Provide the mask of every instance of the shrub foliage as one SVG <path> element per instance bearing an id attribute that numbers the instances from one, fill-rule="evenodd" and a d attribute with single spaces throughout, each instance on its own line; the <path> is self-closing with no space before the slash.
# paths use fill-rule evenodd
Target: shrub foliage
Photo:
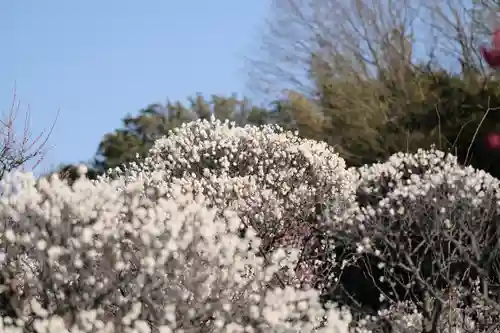
<path id="1" fill-rule="evenodd" d="M 134 332 L 376 332 L 382 330 L 396 332 L 495 332 L 498 313 L 498 259 L 499 181 L 483 171 L 461 166 L 455 157 L 435 149 L 392 155 L 386 162 L 350 169 L 328 144 L 305 139 L 272 125 L 240 127 L 233 123 L 204 119 L 186 124 L 157 140 L 144 160 L 112 170 L 92 181 L 85 177 L 86 168 L 78 169 L 79 178 L 69 183 L 55 175 L 35 181 L 29 174 L 14 174 L 2 180 L 0 203 L 0 242 L 1 332 Z"/>

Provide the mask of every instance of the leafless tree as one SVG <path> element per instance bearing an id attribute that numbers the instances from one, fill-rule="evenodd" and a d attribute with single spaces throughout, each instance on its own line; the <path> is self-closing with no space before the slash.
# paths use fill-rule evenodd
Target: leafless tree
<path id="1" fill-rule="evenodd" d="M 310 96 L 314 93 L 315 87 L 310 75 L 313 59 L 318 57 L 327 64 L 332 76 L 355 79 L 364 79 L 377 77 L 381 69 L 398 69 L 397 63 L 415 63 L 437 64 L 450 70 L 462 70 L 467 67 L 482 72 L 486 71 L 480 60 L 477 46 L 484 42 L 491 26 L 491 16 L 494 6 L 491 2 L 478 2 L 472 5 L 470 0 L 439 0 L 435 1 L 421 0 L 414 1 L 406 0 L 395 1 L 389 0 L 357 0 L 353 1 L 331 0 L 273 0 L 271 13 L 267 28 L 263 35 L 260 51 L 250 59 L 251 78 L 250 82 L 252 87 L 264 92 L 276 94 L 291 89 Z M 390 47 L 390 60 L 386 57 Z"/>
<path id="2" fill-rule="evenodd" d="M 16 122 L 20 113 L 20 102 L 18 101 L 16 91 L 14 91 L 12 102 L 8 112 L 0 121 L 0 179 L 2 179 L 6 173 L 21 168 L 26 168 L 35 169 L 43 159 L 47 151 L 47 143 L 55 125 L 55 120 L 48 132 L 42 132 L 35 136 L 29 129 L 30 123 L 30 109 L 25 113 L 21 136 L 17 133 Z"/>

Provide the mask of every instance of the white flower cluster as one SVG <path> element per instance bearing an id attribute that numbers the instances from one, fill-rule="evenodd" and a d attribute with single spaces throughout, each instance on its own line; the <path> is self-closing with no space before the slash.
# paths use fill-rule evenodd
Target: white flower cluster
<path id="1" fill-rule="evenodd" d="M 70 186 L 55 175 L 50 179 L 34 180 L 28 173 L 5 178 L 1 181 L 0 212 L 0 249 L 3 255 L 0 272 L 0 332 L 74 333 L 261 332 L 348 332 L 349 315 L 322 306 L 317 290 L 277 286 L 273 282 L 279 270 L 296 265 L 298 249 L 275 247 L 263 256 L 261 230 L 250 228 L 243 235 L 239 232 L 241 223 L 261 223 L 260 227 L 279 222 L 287 215 L 291 221 L 302 213 L 300 204 L 307 204 L 304 198 L 322 194 L 328 198 L 349 197 L 350 173 L 345 171 L 343 162 L 324 145 L 300 139 L 286 133 L 276 134 L 269 126 L 260 130 L 251 127 L 239 128 L 214 121 L 193 123 L 178 130 L 169 137 L 158 142 L 143 165 L 130 166 L 120 177 L 91 181 L 81 178 Z"/>
<path id="2" fill-rule="evenodd" d="M 311 239 L 313 228 L 320 229 L 315 216 L 315 206 L 324 203 L 337 203 L 333 209 L 340 210 L 354 199 L 354 174 L 345 170 L 345 162 L 326 143 L 303 139 L 276 126 L 251 126 L 239 127 L 229 121 L 223 122 L 213 119 L 188 123 L 174 130 L 166 137 L 158 140 L 143 163 L 128 166 L 125 179 L 145 179 L 148 184 L 167 196 L 172 183 L 181 186 L 185 193 L 203 194 L 211 206 L 223 209 L 229 208 L 237 213 L 246 228 L 251 228 L 264 242 L 262 248 L 271 250 L 289 246 L 309 249 L 309 254 L 301 253 L 300 278 L 295 282 L 312 283 L 312 267 L 323 263 L 316 259 L 311 262 L 308 257 L 319 257 L 317 251 L 326 252 L 323 244 L 304 244 L 305 239 Z M 125 174 L 117 170 L 120 175 Z"/>
<path id="3" fill-rule="evenodd" d="M 424 295 L 430 295 L 431 303 L 440 305 L 439 316 L 445 322 L 435 321 L 444 326 L 447 320 L 456 321 L 460 319 L 460 330 L 457 325 L 438 332 L 491 332 L 492 325 L 480 330 L 472 327 L 479 325 L 479 318 L 464 316 L 464 309 L 483 307 L 482 318 L 498 312 L 492 304 L 498 302 L 498 295 L 484 294 L 484 290 L 498 284 L 500 249 L 498 241 L 500 216 L 500 181 L 485 172 L 459 165 L 456 158 L 434 149 L 420 150 L 415 154 L 399 153 L 394 155 L 386 162 L 358 168 L 359 178 L 357 185 L 356 201 L 343 217 L 337 217 L 336 227 L 340 230 L 349 232 L 351 242 L 356 245 L 356 251 L 365 268 L 371 267 L 366 273 L 377 287 L 380 299 L 387 302 L 392 308 L 380 314 L 391 319 L 393 327 L 398 327 L 397 331 L 405 333 L 420 331 L 433 320 L 422 312 Z M 463 303 L 450 307 L 448 303 L 449 289 L 454 286 L 467 292 L 461 293 L 469 296 L 468 304 Z M 481 279 L 481 290 L 477 289 L 472 295 L 472 280 Z M 450 311 L 454 312 L 455 319 L 450 319 Z"/>
<path id="4" fill-rule="evenodd" d="M 305 332 L 331 333 L 366 332 L 378 320 L 352 322 L 349 312 L 335 310 L 313 286 L 343 298 L 350 290 L 345 282 L 357 285 L 356 274 L 365 275 L 377 292 L 374 297 L 386 300 L 390 310 L 378 311 L 378 319 L 388 319 L 395 333 L 410 333 L 423 330 L 429 321 L 414 293 L 417 289 L 431 296 L 434 305 L 441 304 L 441 331 L 464 333 L 468 330 L 489 331 L 499 310 L 484 293 L 485 285 L 495 285 L 484 272 L 493 269 L 493 264 L 486 267 L 484 257 L 494 263 L 498 254 L 496 226 L 499 219 L 499 181 L 484 172 L 460 166 L 454 157 L 433 149 L 412 154 L 397 153 L 384 163 L 346 170 L 344 161 L 326 144 L 301 138 L 274 126 L 241 126 L 212 119 L 187 123 L 156 142 L 145 160 L 113 171 L 96 181 L 80 179 L 70 186 L 56 176 L 35 181 L 30 175 L 18 174 L 0 181 L 0 326 L 0 332 L 73 333 L 155 333 L 224 332 L 230 333 Z M 447 288 L 465 274 L 481 283 L 459 286 L 460 302 L 451 302 Z M 466 325 L 445 326 L 445 320 L 467 321 Z M 374 266 L 372 262 L 359 265 L 366 258 L 377 258 Z M 337 295 L 335 287 L 344 288 Z"/>
<path id="5" fill-rule="evenodd" d="M 349 210 L 349 214 L 344 214 L 344 221 L 351 225 L 356 225 L 357 229 L 364 232 L 371 227 L 389 228 L 388 223 L 420 223 L 427 219 L 433 222 L 426 225 L 426 229 L 437 228 L 451 229 L 459 227 L 466 222 L 467 227 L 477 231 L 482 229 L 481 225 L 495 218 L 500 212 L 500 181 L 483 171 L 461 166 L 455 157 L 434 149 L 428 150 L 419 150 L 416 154 L 400 153 L 394 155 L 386 162 L 358 168 L 359 176 L 357 187 L 356 200 Z M 371 243 L 365 240 L 364 244 L 369 247 Z M 386 222 L 381 224 L 381 219 Z"/>

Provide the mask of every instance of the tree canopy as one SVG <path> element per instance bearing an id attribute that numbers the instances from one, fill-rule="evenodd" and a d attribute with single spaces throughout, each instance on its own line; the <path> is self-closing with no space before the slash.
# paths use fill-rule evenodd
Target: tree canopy
<path id="1" fill-rule="evenodd" d="M 105 135 L 98 147 L 95 162 L 95 167 L 100 170 L 104 170 L 116 167 L 135 160 L 137 156 L 143 157 L 151 147 L 156 139 L 169 134 L 169 131 L 187 122 L 198 119 L 209 119 L 212 115 L 219 119 L 234 121 L 239 124 L 264 124 L 270 122 L 272 117 L 269 110 L 251 105 L 249 101 L 244 99 L 239 99 L 234 96 L 230 97 L 212 96 L 209 100 L 199 95 L 189 99 L 187 105 L 180 102 L 169 102 L 165 105 L 157 104 L 152 104 L 139 111 L 138 115 L 129 115 L 122 119 L 123 127 Z"/>

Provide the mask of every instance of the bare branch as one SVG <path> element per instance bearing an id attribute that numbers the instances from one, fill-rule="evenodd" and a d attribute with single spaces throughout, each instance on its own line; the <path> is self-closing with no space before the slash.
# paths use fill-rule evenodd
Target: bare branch
<path id="1" fill-rule="evenodd" d="M 267 29 L 263 34 L 260 51 L 250 61 L 252 88 L 268 93 L 280 94 L 285 89 L 291 89 L 312 97 L 316 87 L 310 75 L 312 57 L 319 57 L 329 65 L 329 75 L 362 79 L 376 78 L 382 70 L 398 71 L 396 64 L 414 65 L 424 63 L 448 67 L 453 71 L 471 68 L 484 74 L 486 70 L 481 61 L 478 48 L 491 31 L 491 20 L 486 18 L 493 10 L 493 5 L 484 1 L 473 6 L 469 0 L 409 1 L 371 0 L 341 1 L 337 0 L 273 0 L 272 5 L 272 12 Z"/>
<path id="2" fill-rule="evenodd" d="M 33 162 L 29 169 L 34 170 L 43 159 L 47 151 L 46 146 L 54 128 L 59 112 L 50 129 L 46 134 L 44 131 L 34 137 L 29 128 L 30 120 L 30 113 L 29 106 L 25 116 L 22 136 L 16 135 L 16 122 L 20 109 L 20 103 L 17 99 L 17 93 L 14 91 L 13 99 L 9 110 L 4 119 L 0 119 L 0 180 L 8 172 L 21 168 L 25 168 L 29 162 Z"/>

